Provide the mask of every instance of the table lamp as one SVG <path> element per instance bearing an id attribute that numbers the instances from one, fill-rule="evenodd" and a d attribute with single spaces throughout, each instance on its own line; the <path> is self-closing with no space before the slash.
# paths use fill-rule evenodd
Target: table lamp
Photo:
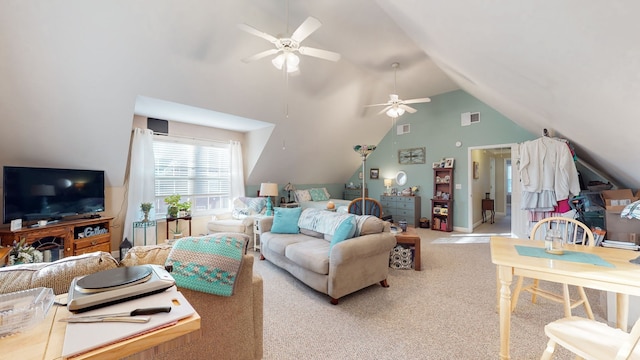
<path id="1" fill-rule="evenodd" d="M 384 185 L 386 188 L 386 194 L 389 195 L 391 193 L 390 188 L 391 187 L 393 183 L 393 179 L 387 178 L 385 178 L 384 181 Z"/>
<path id="2" fill-rule="evenodd" d="M 278 196 L 278 185 L 275 183 L 261 183 L 260 190 L 260 196 L 267 196 L 267 204 L 266 211 L 265 215 L 269 216 L 273 216 L 273 205 L 271 200 L 271 196 Z"/>
<path id="3" fill-rule="evenodd" d="M 287 183 L 287 185 L 285 185 L 284 190 L 288 192 L 288 196 L 287 201 L 289 203 L 291 203 L 291 197 L 290 195 L 291 191 L 295 191 L 296 190 L 295 186 L 290 183 Z"/>

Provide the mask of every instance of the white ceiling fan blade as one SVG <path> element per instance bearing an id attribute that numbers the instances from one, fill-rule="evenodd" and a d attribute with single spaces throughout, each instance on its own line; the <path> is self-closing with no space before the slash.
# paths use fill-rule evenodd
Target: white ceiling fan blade
<path id="1" fill-rule="evenodd" d="M 281 50 L 275 49 L 271 49 L 256 54 L 252 56 L 242 59 L 243 62 L 247 63 L 255 61 L 268 56 L 271 55 L 278 53 Z"/>
<path id="2" fill-rule="evenodd" d="M 277 38 L 271 35 L 261 31 L 251 26 L 244 23 L 241 23 L 237 25 L 240 29 L 254 35 L 262 38 L 270 42 L 275 44 L 278 40 Z"/>
<path id="3" fill-rule="evenodd" d="M 337 53 L 325 50 L 315 48 L 305 47 L 301 47 L 297 50 L 302 54 L 305 55 L 319 58 L 331 61 L 338 61 L 341 57 L 341 55 Z"/>
<path id="4" fill-rule="evenodd" d="M 403 104 L 399 104 L 401 105 L 397 105 L 401 108 L 405 110 L 410 113 L 415 113 L 417 110 L 413 108 Z"/>
<path id="5" fill-rule="evenodd" d="M 374 104 L 366 105 L 363 107 L 367 107 L 382 106 L 389 106 L 392 104 L 388 103 L 381 103 L 379 104 Z"/>
<path id="6" fill-rule="evenodd" d="M 377 113 L 377 115 L 379 115 L 385 113 L 390 109 L 394 107 L 390 105 L 386 107 Z"/>
<path id="7" fill-rule="evenodd" d="M 418 98 L 416 99 L 405 100 L 403 101 L 405 104 L 422 103 L 430 102 L 432 100 L 429 98 Z"/>
<path id="8" fill-rule="evenodd" d="M 292 33 L 291 39 L 299 43 L 303 41 L 306 38 L 312 33 L 321 27 L 322 23 L 318 20 L 310 16 Z"/>

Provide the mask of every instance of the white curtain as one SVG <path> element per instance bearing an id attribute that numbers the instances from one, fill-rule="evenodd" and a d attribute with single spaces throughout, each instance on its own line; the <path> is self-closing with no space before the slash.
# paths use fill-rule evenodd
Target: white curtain
<path id="1" fill-rule="evenodd" d="M 148 129 L 143 129 L 137 128 L 133 130 L 130 154 L 127 184 L 127 203 L 125 220 L 123 227 L 123 237 L 127 237 L 135 245 L 142 245 L 142 243 L 134 243 L 133 232 L 133 222 L 142 220 L 142 212 L 140 209 L 140 203 L 147 202 L 154 204 L 149 216 L 151 220 L 155 220 L 155 167 L 153 147 L 153 131 Z"/>
<path id="2" fill-rule="evenodd" d="M 243 169 L 243 163 L 242 150 L 241 143 L 237 141 L 230 141 L 231 167 L 230 192 L 231 200 L 232 200 L 238 197 L 245 197 L 245 189 Z"/>

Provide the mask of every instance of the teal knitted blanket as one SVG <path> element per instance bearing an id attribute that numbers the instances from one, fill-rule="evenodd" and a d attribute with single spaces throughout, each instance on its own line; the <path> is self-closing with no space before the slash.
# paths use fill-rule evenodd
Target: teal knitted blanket
<path id="1" fill-rule="evenodd" d="M 172 274 L 177 286 L 202 292 L 225 296 L 231 296 L 235 289 L 235 283 L 242 261 L 247 238 L 228 233 L 221 233 L 198 237 L 188 237 L 180 239 L 175 243 L 168 257 L 165 265 L 172 266 Z"/>

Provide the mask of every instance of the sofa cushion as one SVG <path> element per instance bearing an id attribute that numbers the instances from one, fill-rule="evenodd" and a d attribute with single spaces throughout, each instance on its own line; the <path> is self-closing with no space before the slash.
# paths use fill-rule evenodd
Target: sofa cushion
<path id="1" fill-rule="evenodd" d="M 169 254 L 165 265 L 172 267 L 172 274 L 178 286 L 193 290 L 224 296 L 231 296 L 235 288 L 235 280 L 241 265 L 246 246 L 249 240 L 247 235 L 236 233 L 220 233 L 199 237 L 188 237 L 179 239 L 173 246 Z"/>
<path id="2" fill-rule="evenodd" d="M 329 251 L 329 242 L 322 239 L 310 239 L 306 241 L 303 241 L 288 245 L 286 248 L 285 253 L 286 258 L 303 268 L 310 270 L 317 273 L 325 275 L 329 273 L 329 259 L 328 255 Z"/>
<path id="3" fill-rule="evenodd" d="M 324 238 L 324 234 L 321 233 L 313 230 L 302 228 L 300 228 L 300 233 L 305 235 L 317 238 Z"/>
<path id="4" fill-rule="evenodd" d="M 307 236 L 299 233 L 297 234 L 277 234 L 269 232 L 261 234 L 261 246 L 262 246 L 272 252 L 285 257 L 285 250 L 289 245 L 294 244 L 300 242 L 308 241 L 310 238 Z"/>
<path id="5" fill-rule="evenodd" d="M 172 245 L 168 245 L 158 245 L 136 246 L 130 249 L 120 263 L 121 266 L 133 266 L 151 264 L 164 265 L 169 254 L 172 248 Z"/>
<path id="6" fill-rule="evenodd" d="M 308 201 L 312 201 L 312 198 L 310 192 L 309 194 L 309 190 L 304 189 L 302 190 L 295 190 L 294 193 L 295 197 L 298 202 Z"/>
<path id="7" fill-rule="evenodd" d="M 326 201 L 330 199 L 327 195 L 327 194 L 323 188 L 313 188 L 309 190 L 309 192 L 313 201 Z"/>
<path id="8" fill-rule="evenodd" d="M 264 212 L 266 205 L 266 198 L 262 197 L 240 197 L 233 200 L 235 201 L 233 203 L 232 217 L 237 220 L 243 219 L 249 216 L 255 215 Z"/>
<path id="9" fill-rule="evenodd" d="M 274 211 L 274 215 L 273 224 L 271 228 L 271 233 L 294 234 L 299 232 L 298 221 L 303 208 L 298 207 L 296 208 L 282 208 L 276 207 Z"/>
<path id="10" fill-rule="evenodd" d="M 352 215 L 344 219 L 338 226 L 336 230 L 331 239 L 329 250 L 330 251 L 333 246 L 340 242 L 353 237 L 355 233 L 356 227 L 355 216 Z"/>
<path id="11" fill-rule="evenodd" d="M 239 220 L 233 219 L 219 219 L 221 220 L 210 221 L 207 225 L 208 230 L 215 232 L 231 232 L 244 233 L 246 228 L 245 222 Z"/>
<path id="12" fill-rule="evenodd" d="M 357 228 L 354 236 L 360 236 L 379 233 L 383 232 L 385 227 L 385 222 L 379 218 L 371 215 L 356 216 L 357 224 Z"/>
<path id="13" fill-rule="evenodd" d="M 75 277 L 80 276 L 88 275 L 99 271 L 112 269 L 118 267 L 118 261 L 106 252 L 94 252 L 76 256 L 70 256 L 53 262 L 17 265 L 0 268 L 0 293 L 7 293 L 39 287 L 45 287 L 52 288 L 56 295 L 68 292 L 71 282 Z"/>

